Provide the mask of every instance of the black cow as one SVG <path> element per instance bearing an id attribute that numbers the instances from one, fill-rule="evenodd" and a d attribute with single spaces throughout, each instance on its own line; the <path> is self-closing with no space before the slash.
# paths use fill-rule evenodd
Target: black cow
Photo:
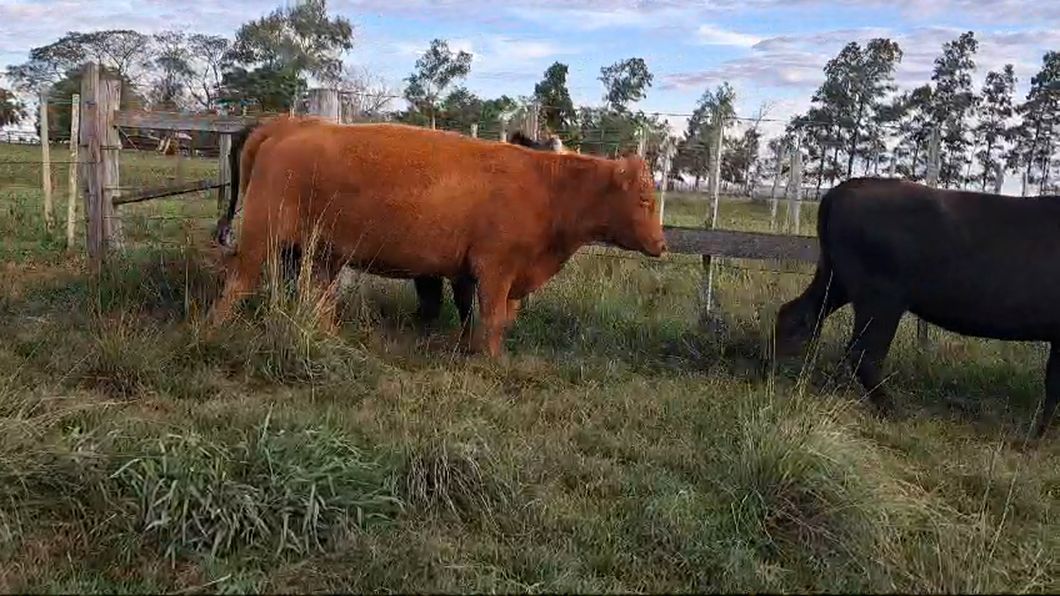
<path id="1" fill-rule="evenodd" d="M 886 413 L 894 406 L 881 384 L 881 368 L 903 313 L 907 311 L 932 324 L 962 335 L 1003 340 L 1051 342 L 1046 372 L 1044 405 L 1033 436 L 1042 438 L 1060 400 L 1060 197 L 1021 198 L 976 192 L 937 189 L 898 179 L 856 178 L 844 182 L 827 192 L 820 202 L 817 228 L 820 252 L 814 279 L 800 296 L 780 307 L 776 325 L 777 351 L 781 356 L 793 353 L 802 343 L 819 335 L 821 321 L 849 302 L 854 306 L 855 322 L 847 358 L 874 405 Z"/>

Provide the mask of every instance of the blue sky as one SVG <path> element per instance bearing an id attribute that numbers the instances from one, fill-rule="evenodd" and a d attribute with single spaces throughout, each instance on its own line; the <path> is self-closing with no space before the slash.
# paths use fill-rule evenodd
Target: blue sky
<path id="1" fill-rule="evenodd" d="M 599 104 L 603 90 L 597 78 L 600 67 L 627 57 L 642 56 L 655 76 L 655 84 L 639 107 L 647 111 L 674 114 L 670 122 L 680 128 L 701 92 L 727 79 L 738 92 L 738 114 L 749 117 L 762 102 L 771 102 L 769 117 L 782 120 L 808 105 L 809 97 L 820 82 L 824 63 L 848 41 L 887 35 L 898 40 L 906 54 L 897 74 L 898 85 L 907 88 L 926 81 L 942 44 L 971 28 L 980 40 L 978 83 L 988 70 L 1011 61 L 1016 67 L 1021 95 L 1047 49 L 1060 49 L 1060 3 L 1053 0 L 642 0 L 512 0 L 506 3 L 477 0 L 330 0 L 330 11 L 351 18 L 357 30 L 357 46 L 347 60 L 384 78 L 398 94 L 418 55 L 434 37 L 446 38 L 453 47 L 474 53 L 472 73 L 465 84 L 481 96 L 528 95 L 546 67 L 557 59 L 570 65 L 570 88 L 576 103 Z M 24 61 L 29 48 L 51 42 L 67 31 L 127 27 L 150 33 L 169 28 L 231 35 L 240 23 L 271 11 L 278 2 L 194 0 L 101 0 L 91 3 L 68 0 L 0 0 L 0 66 Z"/>

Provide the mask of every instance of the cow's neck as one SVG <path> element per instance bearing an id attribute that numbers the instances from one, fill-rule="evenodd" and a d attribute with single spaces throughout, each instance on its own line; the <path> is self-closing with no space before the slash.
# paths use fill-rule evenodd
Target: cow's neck
<path id="1" fill-rule="evenodd" d="M 601 203 L 606 197 L 607 189 L 611 182 L 610 173 L 605 164 L 576 155 L 558 155 L 553 174 L 550 178 L 550 211 L 552 215 L 552 249 L 564 260 L 587 243 L 607 240 L 606 212 Z"/>

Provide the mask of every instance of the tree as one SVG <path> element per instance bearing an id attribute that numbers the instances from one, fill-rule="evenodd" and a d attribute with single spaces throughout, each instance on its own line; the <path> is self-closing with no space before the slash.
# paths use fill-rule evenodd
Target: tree
<path id="1" fill-rule="evenodd" d="M 749 197 L 754 198 L 754 192 L 758 185 L 761 173 L 759 157 L 761 145 L 762 134 L 759 129 L 762 121 L 766 118 L 772 107 L 772 102 L 765 101 L 761 103 L 752 118 L 751 126 L 746 129 L 741 136 L 731 142 L 727 141 L 722 163 L 722 178 L 731 182 L 742 184 L 745 192 Z"/>
<path id="2" fill-rule="evenodd" d="M 281 105 L 293 109 L 307 85 L 307 77 L 314 77 L 326 84 L 334 84 L 341 78 L 342 68 L 341 54 L 353 48 L 353 30 L 350 21 L 343 17 L 328 18 L 326 0 L 304 0 L 299 3 L 278 8 L 265 17 L 243 24 L 238 31 L 226 58 L 238 66 L 223 77 L 222 84 L 230 98 L 253 98 L 259 101 L 266 99 L 271 107 L 276 107 L 278 93 L 285 92 L 289 94 Z"/>
<path id="3" fill-rule="evenodd" d="M 221 95 L 217 99 L 217 103 L 226 103 L 257 104 L 260 110 L 266 112 L 278 112 L 294 110 L 302 100 L 307 87 L 306 80 L 297 74 L 294 69 L 283 66 L 275 66 L 269 65 L 250 70 L 238 67 L 223 75 Z"/>
<path id="4" fill-rule="evenodd" d="M 157 74 L 151 86 L 149 97 L 152 104 L 171 107 L 179 107 L 185 98 L 188 85 L 195 73 L 190 64 L 191 56 L 187 38 L 182 31 L 165 31 L 154 36 L 156 52 L 152 62 Z"/>
<path id="5" fill-rule="evenodd" d="M 833 125 L 814 132 L 810 139 L 817 141 L 820 164 L 819 173 L 824 171 L 824 151 L 819 151 L 824 143 L 833 143 L 833 164 L 838 172 L 838 157 L 841 146 L 847 155 L 846 178 L 852 176 L 855 159 L 860 156 L 867 161 L 878 152 L 881 144 L 881 127 L 876 126 L 884 98 L 896 89 L 893 79 L 894 70 L 904 55 L 898 43 L 886 38 L 876 38 L 869 41 L 864 49 L 856 42 L 849 42 L 834 59 L 829 60 L 824 68 L 826 78 L 813 97 L 813 103 L 819 108 L 815 115 L 832 119 Z M 824 133 L 830 129 L 830 135 Z"/>
<path id="6" fill-rule="evenodd" d="M 679 141 L 675 160 L 680 164 L 680 170 L 694 176 L 696 188 L 702 178 L 711 175 L 712 149 L 715 145 L 718 133 L 718 118 L 722 119 L 727 127 L 734 124 L 736 93 L 728 82 L 722 82 L 714 91 L 708 89 L 701 95 L 693 112 L 689 119 L 683 139 Z"/>
<path id="7" fill-rule="evenodd" d="M 21 122 L 26 116 L 26 111 L 25 106 L 12 92 L 0 86 L 0 127 L 17 124 Z"/>
<path id="8" fill-rule="evenodd" d="M 914 181 L 922 181 L 926 172 L 928 147 L 933 128 L 932 121 L 932 111 L 934 103 L 934 89 L 926 83 L 896 98 L 893 107 L 895 117 L 898 124 L 899 142 L 895 149 L 896 173 L 903 178 Z"/>
<path id="9" fill-rule="evenodd" d="M 628 111 L 628 104 L 638 102 L 646 96 L 646 92 L 653 84 L 654 75 L 649 71 L 645 62 L 642 58 L 635 57 L 619 61 L 609 66 L 601 67 L 599 80 L 603 83 L 605 90 L 604 99 L 611 110 L 622 112 Z"/>
<path id="10" fill-rule="evenodd" d="M 575 123 L 576 115 L 575 109 L 567 87 L 568 65 L 559 62 L 555 62 L 545 70 L 543 79 L 534 86 L 534 99 L 538 102 L 541 117 L 548 129 L 557 134 L 566 142 L 571 136 L 571 129 Z"/>
<path id="11" fill-rule="evenodd" d="M 1018 109 L 1022 122 L 1014 131 L 1016 140 L 1014 149 L 1010 158 L 1010 164 L 1020 164 L 1024 171 L 1024 195 L 1028 184 L 1037 182 L 1039 186 L 1039 193 L 1044 193 L 1048 187 L 1052 165 L 1058 146 L 1058 134 L 1060 134 L 1060 52 L 1050 50 L 1042 57 L 1042 68 L 1031 80 L 1030 88 L 1025 101 Z"/>
<path id="12" fill-rule="evenodd" d="M 338 89 L 349 94 L 345 101 L 349 104 L 351 112 L 357 117 L 376 117 L 381 115 L 387 108 L 396 95 L 394 91 L 383 77 L 373 73 L 363 66 L 346 65 L 338 85 Z"/>
<path id="13" fill-rule="evenodd" d="M 194 34 L 188 37 L 187 46 L 191 56 L 188 64 L 192 71 L 188 83 L 188 92 L 203 109 L 212 111 L 217 108 L 217 101 L 221 94 L 224 73 L 232 67 L 230 56 L 232 43 L 226 37 L 201 34 Z"/>
<path id="14" fill-rule="evenodd" d="M 977 114 L 979 122 L 975 129 L 976 136 L 981 142 L 981 149 L 974 155 L 982 170 L 980 178 L 981 190 L 986 191 L 989 184 L 995 181 L 995 175 L 998 168 L 1003 166 L 1004 143 L 1012 137 L 1009 122 L 1014 113 L 1013 97 L 1016 81 L 1013 64 L 1005 64 L 1001 71 L 992 71 L 987 74 L 981 94 L 982 100 Z"/>
<path id="15" fill-rule="evenodd" d="M 432 129 L 436 124 L 436 115 L 442 93 L 455 81 L 465 79 L 470 72 L 473 55 L 463 50 L 453 54 L 445 40 L 436 38 L 431 42 L 430 46 L 416 62 L 414 73 L 405 79 L 408 83 L 403 95 L 416 110 L 428 113 Z"/>
<path id="16" fill-rule="evenodd" d="M 138 32 L 130 30 L 106 30 L 86 33 L 70 32 L 51 44 L 30 49 L 27 63 L 7 67 L 7 75 L 21 91 L 39 93 L 45 86 L 56 82 L 87 61 L 95 61 L 126 82 L 123 86 L 123 94 L 127 90 L 132 92 L 143 67 L 150 65 L 152 48 L 151 38 Z"/>
<path id="17" fill-rule="evenodd" d="M 963 183 L 964 176 L 963 170 L 968 161 L 968 152 L 973 142 L 968 138 L 968 120 L 978 102 L 972 86 L 971 75 L 975 68 L 974 56 L 979 46 L 972 30 L 961 34 L 958 38 L 943 45 L 942 54 L 935 59 L 932 80 L 934 84 L 932 123 L 939 128 L 941 133 L 939 175 L 939 185 L 950 187 Z"/>
<path id="18" fill-rule="evenodd" d="M 349 20 L 340 16 L 329 19 L 326 0 L 303 0 L 296 4 L 278 8 L 265 17 L 245 23 L 237 32 L 229 56 L 236 62 L 243 65 L 259 65 L 277 71 L 287 69 L 299 77 L 310 75 L 325 83 L 334 83 L 341 77 L 342 67 L 341 54 L 353 48 L 353 29 Z"/>

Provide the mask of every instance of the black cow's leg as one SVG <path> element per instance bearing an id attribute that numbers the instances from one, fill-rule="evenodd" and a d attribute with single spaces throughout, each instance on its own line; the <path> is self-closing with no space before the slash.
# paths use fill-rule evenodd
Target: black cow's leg
<path id="1" fill-rule="evenodd" d="M 472 313 L 476 288 L 476 279 L 470 275 L 466 275 L 450 281 L 456 307 L 458 311 L 459 322 L 462 329 L 468 330 L 471 322 Z"/>
<path id="2" fill-rule="evenodd" d="M 414 278 L 414 283 L 417 295 L 418 303 L 416 317 L 419 322 L 424 325 L 435 322 L 440 315 L 444 288 L 443 283 L 443 278 L 430 276 L 419 276 Z"/>
<path id="3" fill-rule="evenodd" d="M 1060 342 L 1053 342 L 1050 346 L 1050 353 L 1046 367 L 1045 384 L 1045 398 L 1037 427 L 1034 435 L 1036 439 L 1041 439 L 1047 430 L 1060 399 Z"/>
<path id="4" fill-rule="evenodd" d="M 289 295 L 293 295 L 294 290 L 297 286 L 297 281 L 301 266 L 302 252 L 301 246 L 297 244 L 285 244 L 280 248 L 279 257 L 279 269 L 280 280 L 278 280 L 286 290 Z"/>
<path id="5" fill-rule="evenodd" d="M 894 337 L 904 309 L 890 304 L 875 302 L 854 303 L 855 320 L 852 336 L 847 347 L 847 358 L 863 388 L 867 391 L 868 398 L 881 412 L 888 414 L 893 410 L 893 404 L 888 393 L 881 385 L 882 380 L 881 369 Z"/>

